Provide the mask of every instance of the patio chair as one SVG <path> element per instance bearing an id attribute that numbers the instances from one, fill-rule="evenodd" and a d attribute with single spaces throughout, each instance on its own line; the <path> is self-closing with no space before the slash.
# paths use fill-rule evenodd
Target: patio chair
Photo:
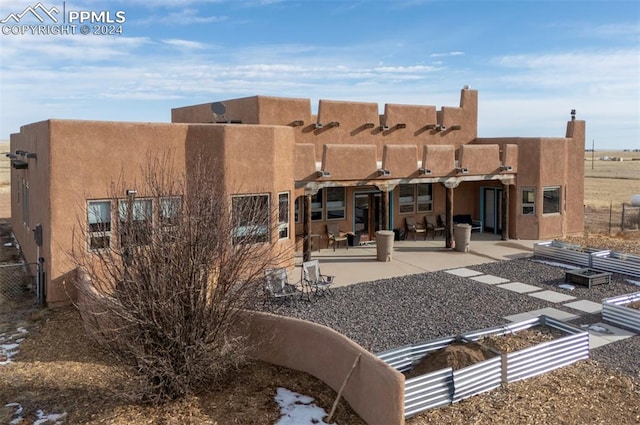
<path id="1" fill-rule="evenodd" d="M 413 232 L 414 236 L 414 241 L 417 240 L 417 234 L 420 233 L 424 233 L 424 239 L 426 240 L 427 231 L 426 227 L 421 224 L 417 224 L 414 217 L 406 217 L 405 220 L 406 233 L 409 234 L 407 233 Z"/>
<path id="2" fill-rule="evenodd" d="M 264 304 L 278 302 L 288 302 L 296 297 L 295 296 L 301 294 L 296 285 L 289 284 L 287 269 L 283 267 L 281 268 L 266 269 L 263 287 L 264 293 Z"/>
<path id="3" fill-rule="evenodd" d="M 337 224 L 327 224 L 326 228 L 327 228 L 328 245 L 333 245 L 333 249 L 335 252 L 336 247 L 339 243 L 343 242 L 346 248 L 348 249 L 348 238 L 347 234 L 339 229 Z"/>
<path id="4" fill-rule="evenodd" d="M 318 260 L 310 260 L 312 261 L 303 262 L 302 269 L 302 278 L 303 292 L 307 292 L 307 299 L 310 300 L 311 296 L 320 296 L 328 294 L 331 294 L 330 289 L 334 282 L 334 276 L 324 275 L 320 273 L 320 268 Z"/>
<path id="5" fill-rule="evenodd" d="M 445 229 L 444 225 L 438 225 L 437 221 L 434 217 L 430 216 L 425 216 L 425 225 L 427 229 L 427 234 L 430 230 L 432 233 L 432 239 L 435 239 L 436 233 L 440 232 L 444 237 L 444 233 Z"/>

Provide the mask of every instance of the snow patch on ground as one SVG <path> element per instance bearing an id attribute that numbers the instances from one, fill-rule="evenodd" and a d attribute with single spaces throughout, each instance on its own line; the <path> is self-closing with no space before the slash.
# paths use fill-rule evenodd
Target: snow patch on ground
<path id="1" fill-rule="evenodd" d="M 630 280 L 632 279 L 626 279 L 627 282 L 631 284 L 636 286 L 640 286 L 640 281 Z"/>
<path id="2" fill-rule="evenodd" d="M 279 406 L 282 415 L 280 419 L 275 425 L 334 425 L 325 423 L 323 419 L 328 415 L 324 409 L 313 404 L 314 398 L 300 394 L 281 387 L 278 387 L 275 399 Z"/>
<path id="3" fill-rule="evenodd" d="M 52 425 L 59 425 L 63 424 L 63 420 L 67 415 L 67 413 L 55 414 L 48 414 L 41 410 L 37 410 L 35 420 L 33 421 L 33 425 Z M 18 403 L 9 403 L 4 406 L 7 407 L 14 409 L 12 420 L 8 423 L 11 425 L 17 425 L 25 423 L 25 418 L 22 416 L 24 412 L 23 406 Z"/>
<path id="4" fill-rule="evenodd" d="M 23 327 L 18 327 L 14 333 L 6 332 L 0 333 L 0 366 L 10 364 L 14 356 L 18 354 L 19 350 L 19 344 L 25 339 L 25 335 L 29 332 Z"/>

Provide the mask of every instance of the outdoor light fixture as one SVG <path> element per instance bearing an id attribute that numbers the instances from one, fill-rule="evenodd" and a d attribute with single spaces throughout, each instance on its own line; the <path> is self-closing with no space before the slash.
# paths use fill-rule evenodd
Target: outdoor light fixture
<path id="1" fill-rule="evenodd" d="M 37 154 L 35 153 L 26 153 L 26 158 L 33 159 L 37 159 Z"/>
<path id="2" fill-rule="evenodd" d="M 305 125 L 303 120 L 296 120 L 292 122 L 289 125 L 293 127 L 297 127 Z"/>
<path id="3" fill-rule="evenodd" d="M 7 153 L 6 156 L 7 157 L 11 159 L 16 159 L 17 157 L 17 155 L 13 153 Z"/>
<path id="4" fill-rule="evenodd" d="M 442 125 L 438 125 L 436 128 L 436 130 L 441 131 L 445 131 L 447 129 L 446 126 Z"/>
<path id="5" fill-rule="evenodd" d="M 375 124 L 373 123 L 365 123 L 364 126 L 365 128 L 370 129 L 375 127 Z"/>
<path id="6" fill-rule="evenodd" d="M 384 169 L 378 169 L 377 172 L 378 176 L 390 176 L 391 174 L 392 173 L 388 170 Z"/>
<path id="7" fill-rule="evenodd" d="M 12 159 L 11 162 L 12 167 L 15 169 L 27 169 L 28 167 L 28 163 L 25 161 L 16 159 Z"/>
<path id="8" fill-rule="evenodd" d="M 461 128 L 461 125 L 454 125 L 449 128 L 452 130 L 461 130 L 462 126 Z"/>
<path id="9" fill-rule="evenodd" d="M 315 128 L 318 129 L 322 129 L 323 127 L 323 125 L 321 123 L 317 122 L 315 124 Z"/>
<path id="10" fill-rule="evenodd" d="M 425 175 L 429 175 L 433 172 L 429 169 L 423 168 L 422 167 L 418 169 L 419 173 L 420 174 Z"/>
<path id="11" fill-rule="evenodd" d="M 468 169 L 465 167 L 456 167 L 456 171 L 461 174 L 468 174 Z"/>
<path id="12" fill-rule="evenodd" d="M 18 155 L 24 156 L 26 152 L 22 150 L 17 150 L 16 149 L 15 154 Z"/>
<path id="13" fill-rule="evenodd" d="M 399 129 L 403 129 L 406 128 L 406 124 L 404 123 L 397 123 L 395 127 Z"/>
<path id="14" fill-rule="evenodd" d="M 509 172 L 513 171 L 512 166 L 504 165 L 503 165 L 499 168 L 503 171 L 505 171 Z"/>
<path id="15" fill-rule="evenodd" d="M 427 124 L 425 127 L 425 129 L 430 130 L 436 129 L 437 127 L 437 125 L 435 124 Z"/>
<path id="16" fill-rule="evenodd" d="M 389 127 L 386 125 L 381 125 L 380 128 L 381 131 L 385 131 L 389 130 Z"/>
<path id="17" fill-rule="evenodd" d="M 320 170 L 316 172 L 316 176 L 320 178 L 329 177 L 330 177 L 330 173 L 328 171 L 322 170 Z"/>
<path id="18" fill-rule="evenodd" d="M 574 121 L 576 117 L 576 111 L 575 109 L 571 109 L 571 113 L 570 111 L 571 116 L 571 120 Z"/>
<path id="19" fill-rule="evenodd" d="M 132 190 L 128 189 L 127 191 L 126 189 L 126 195 L 129 196 L 133 196 L 137 194 L 137 190 Z"/>

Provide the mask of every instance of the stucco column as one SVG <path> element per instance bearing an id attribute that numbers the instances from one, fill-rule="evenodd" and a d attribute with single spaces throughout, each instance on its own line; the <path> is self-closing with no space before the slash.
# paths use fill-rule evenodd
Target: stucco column
<path id="1" fill-rule="evenodd" d="M 446 248 L 453 248 L 453 215 L 454 193 L 454 188 L 459 185 L 459 181 L 456 179 L 451 179 L 442 183 L 446 190 L 445 207 L 445 244 Z"/>
<path id="2" fill-rule="evenodd" d="M 501 239 L 505 241 L 509 239 L 509 220 L 510 186 L 508 182 L 503 182 L 503 187 L 501 200 L 502 204 L 501 213 L 502 217 L 501 218 L 502 223 L 501 234 Z"/>
<path id="3" fill-rule="evenodd" d="M 311 230 L 311 206 L 312 194 L 304 194 L 303 211 L 303 261 L 306 262 L 311 260 L 311 242 L 310 238 Z"/>

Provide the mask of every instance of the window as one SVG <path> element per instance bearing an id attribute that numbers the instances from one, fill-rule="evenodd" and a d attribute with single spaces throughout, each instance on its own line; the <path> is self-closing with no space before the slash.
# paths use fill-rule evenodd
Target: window
<path id="1" fill-rule="evenodd" d="M 278 235 L 279 239 L 289 239 L 289 193 L 287 192 L 285 193 L 279 193 L 278 196 L 279 208 L 278 231 Z"/>
<path id="2" fill-rule="evenodd" d="M 311 221 L 319 221 L 323 220 L 323 190 L 321 189 L 314 195 L 312 195 L 311 204 Z"/>
<path id="3" fill-rule="evenodd" d="M 547 214 L 560 213 L 560 187 L 544 187 L 543 190 L 543 214 Z"/>
<path id="4" fill-rule="evenodd" d="M 134 245 L 146 245 L 151 242 L 152 226 L 152 199 L 123 199 L 119 201 L 118 215 L 119 217 L 119 234 L 121 246 Z"/>
<path id="5" fill-rule="evenodd" d="M 295 223 L 300 223 L 302 218 L 302 216 L 301 207 L 304 200 L 303 196 L 296 198 L 294 205 L 294 217 Z"/>
<path id="6" fill-rule="evenodd" d="M 432 191 L 432 183 L 420 183 L 416 185 L 418 194 L 417 199 L 417 212 L 430 212 L 433 210 Z"/>
<path id="7" fill-rule="evenodd" d="M 232 214 L 234 226 L 234 232 L 233 236 L 235 244 L 244 243 L 264 243 L 270 241 L 269 228 L 269 217 L 270 213 L 269 206 L 269 195 L 266 194 L 262 195 L 244 195 L 232 197 Z"/>
<path id="8" fill-rule="evenodd" d="M 180 214 L 182 207 L 182 199 L 179 197 L 160 197 L 159 200 L 159 216 L 160 224 L 164 226 L 173 226 L 177 224 L 179 219 Z"/>
<path id="9" fill-rule="evenodd" d="M 399 184 L 399 210 L 400 214 L 410 214 L 415 212 L 415 185 L 409 184 Z"/>
<path id="10" fill-rule="evenodd" d="M 87 219 L 88 225 L 87 232 L 89 240 L 89 249 L 94 250 L 108 248 L 110 247 L 111 229 L 111 201 L 88 201 L 87 208 Z"/>
<path id="11" fill-rule="evenodd" d="M 337 220 L 344 219 L 346 215 L 345 212 L 345 187 L 331 187 L 326 189 L 327 191 L 326 208 L 327 220 Z"/>
<path id="12" fill-rule="evenodd" d="M 522 188 L 522 215 L 535 215 L 535 189 L 531 188 Z"/>

